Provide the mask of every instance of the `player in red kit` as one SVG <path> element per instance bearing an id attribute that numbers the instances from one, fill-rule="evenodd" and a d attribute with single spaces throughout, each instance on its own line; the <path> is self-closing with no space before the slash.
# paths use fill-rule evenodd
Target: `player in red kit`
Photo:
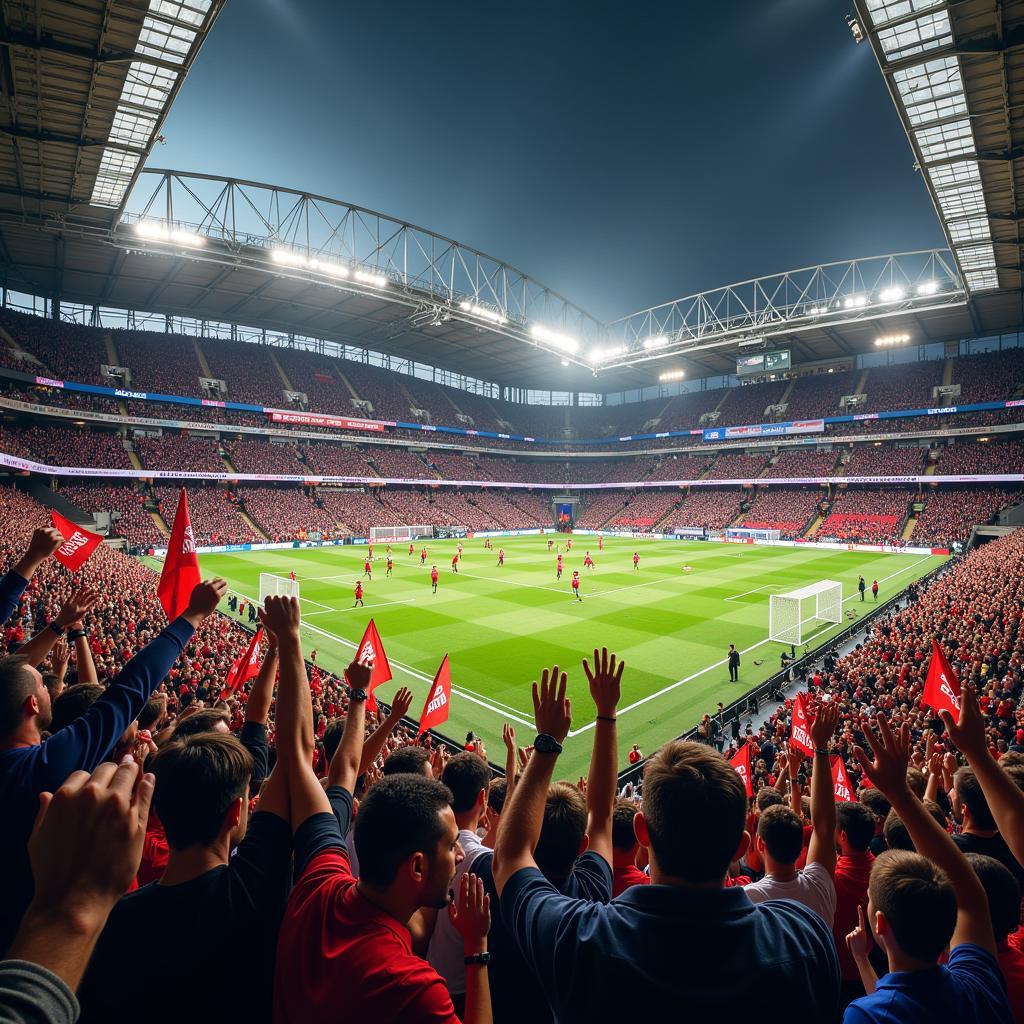
<path id="1" fill-rule="evenodd" d="M 572 542 L 571 538 L 567 538 L 566 545 L 566 547 L 567 551 L 571 551 L 572 547 Z"/>
<path id="2" fill-rule="evenodd" d="M 557 559 L 556 579 L 561 579 L 563 571 L 563 556 L 559 552 Z"/>
<path id="3" fill-rule="evenodd" d="M 386 562 L 386 576 L 392 576 L 393 562 L 392 556 L 388 554 Z"/>
<path id="4" fill-rule="evenodd" d="M 357 580 L 354 591 L 355 601 L 353 607 L 364 606 L 363 595 L 364 594 L 361 581 Z"/>
<path id="5" fill-rule="evenodd" d="M 603 551 L 603 535 L 599 535 L 598 545 L 598 549 L 599 551 Z"/>
<path id="6" fill-rule="evenodd" d="M 420 557 L 421 565 L 425 564 L 427 556 L 427 550 L 425 546 L 421 551 Z"/>
<path id="7" fill-rule="evenodd" d="M 460 541 L 457 546 L 457 552 L 460 559 L 463 553 L 463 546 L 461 542 L 462 541 Z"/>
<path id="8" fill-rule="evenodd" d="M 439 573 L 436 564 L 432 566 L 430 575 L 432 586 L 432 592 L 436 594 L 438 585 Z"/>
<path id="9" fill-rule="evenodd" d="M 593 568 L 594 563 L 588 551 L 585 552 L 584 567 L 587 568 Z"/>
<path id="10" fill-rule="evenodd" d="M 639 554 L 635 551 L 633 554 L 633 561 L 634 571 L 638 570 L 638 565 L 640 558 Z"/>
<path id="11" fill-rule="evenodd" d="M 412 556 L 414 552 L 414 544 L 410 541 L 408 552 L 408 556 Z"/>
<path id="12" fill-rule="evenodd" d="M 372 560 L 373 556 L 373 546 L 371 542 L 368 546 L 367 560 Z"/>
<path id="13" fill-rule="evenodd" d="M 582 600 L 580 593 L 580 579 L 578 570 L 574 570 L 571 582 L 573 593 L 576 600 L 581 602 Z"/>
<path id="14" fill-rule="evenodd" d="M 503 566 L 504 563 L 505 553 L 503 548 L 500 548 L 498 554 L 498 566 Z"/>
<path id="15" fill-rule="evenodd" d="M 451 565 L 451 571 L 458 574 L 458 566 L 459 556 L 457 552 L 452 558 Z"/>
<path id="16" fill-rule="evenodd" d="M 291 581 L 296 581 L 296 575 L 294 571 L 294 570 L 290 572 L 289 576 Z"/>
<path id="17" fill-rule="evenodd" d="M 372 579 L 372 567 L 371 563 L 368 558 L 364 563 L 364 575 L 368 578 Z"/>
<path id="18" fill-rule="evenodd" d="M 549 539 L 547 542 L 547 546 L 549 553 L 552 549 L 553 545 L 553 540 Z"/>

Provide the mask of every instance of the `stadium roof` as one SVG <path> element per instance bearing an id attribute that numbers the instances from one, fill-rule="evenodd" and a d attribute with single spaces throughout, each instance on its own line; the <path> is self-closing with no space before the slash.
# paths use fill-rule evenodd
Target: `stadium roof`
<path id="1" fill-rule="evenodd" d="M 266 328 L 380 351 L 514 387 L 608 392 L 653 384 L 662 374 L 683 371 L 689 378 L 734 372 L 738 351 L 789 347 L 795 365 L 871 352 L 882 339 L 915 344 L 1016 330 L 1022 321 L 1014 129 L 1018 23 L 1008 19 L 1024 2 L 993 5 L 983 0 L 856 0 L 858 15 L 874 47 L 925 173 L 952 248 L 847 261 L 774 275 L 686 297 L 603 325 L 570 301 L 504 262 L 438 234 L 335 199 L 255 182 L 139 167 L 155 142 L 159 126 L 224 0 L 149 0 L 148 7 L 41 0 L 30 15 L 26 6 L 1 25 L 8 103 L 0 124 L 0 258 L 7 287 L 71 302 Z M 967 107 L 972 143 L 933 143 L 914 129 L 950 131 L 964 113 Z M 932 63 L 946 60 L 942 87 Z M 926 14 L 932 35 L 921 39 Z"/>

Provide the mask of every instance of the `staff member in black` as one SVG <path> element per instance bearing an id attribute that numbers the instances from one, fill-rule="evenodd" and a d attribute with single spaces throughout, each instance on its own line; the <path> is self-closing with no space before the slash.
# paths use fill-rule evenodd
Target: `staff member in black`
<path id="1" fill-rule="evenodd" d="M 730 644 L 728 654 L 728 664 L 730 681 L 734 682 L 738 681 L 738 675 L 740 663 L 740 655 L 734 644 Z"/>

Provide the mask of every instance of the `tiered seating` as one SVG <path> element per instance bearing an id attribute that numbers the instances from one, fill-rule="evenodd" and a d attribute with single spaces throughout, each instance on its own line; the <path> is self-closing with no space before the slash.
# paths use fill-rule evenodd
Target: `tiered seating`
<path id="1" fill-rule="evenodd" d="M 1024 379 L 1024 349 L 1017 348 L 1002 351 L 961 357 L 954 362 L 952 383 L 961 385 L 961 393 L 955 400 L 957 405 L 1007 400 L 1012 397 L 1015 389 Z"/>
<path id="2" fill-rule="evenodd" d="M 180 470 L 190 472 L 212 471 L 223 472 L 225 467 L 219 455 L 219 443 L 209 438 L 192 437 L 185 435 L 165 434 L 159 437 L 136 436 L 133 442 L 135 450 L 145 468 L 163 470 Z"/>
<path id="3" fill-rule="evenodd" d="M 235 469 L 240 473 L 284 474 L 289 475 L 308 473 L 308 468 L 299 461 L 297 448 L 293 444 L 247 440 L 224 442 L 223 447 Z"/>
<path id="4" fill-rule="evenodd" d="M 112 536 L 123 537 L 131 547 L 141 548 L 158 545 L 164 540 L 151 515 L 144 507 L 146 496 L 129 486 L 116 487 L 101 485 L 63 483 L 59 489 L 62 495 L 85 512 L 119 512 L 119 518 L 113 523 Z"/>
<path id="5" fill-rule="evenodd" d="M 371 450 L 342 446 L 335 444 L 306 442 L 301 445 L 300 450 L 311 472 L 320 475 L 365 477 L 374 477 L 378 475 L 370 464 Z"/>
<path id="6" fill-rule="evenodd" d="M 722 529 L 731 524 L 738 514 L 743 493 L 737 490 L 701 487 L 691 489 L 689 493 L 673 512 L 661 524 L 660 529 L 667 533 L 677 527 L 691 527 L 715 529 Z"/>
<path id="7" fill-rule="evenodd" d="M 188 486 L 187 491 L 190 516 L 197 544 L 242 544 L 261 540 L 239 516 L 237 503 L 226 489 L 216 487 Z M 173 527 L 180 491 L 178 487 L 154 487 L 153 492 L 159 511 L 169 527 Z"/>
<path id="8" fill-rule="evenodd" d="M 647 478 L 652 481 L 657 480 L 695 480 L 701 477 L 711 462 L 713 457 L 709 456 L 670 455 L 665 457 L 656 465 Z"/>
<path id="9" fill-rule="evenodd" d="M 315 503 L 304 490 L 296 487 L 240 487 L 237 492 L 238 499 L 248 515 L 264 533 L 274 541 L 304 539 L 311 532 L 316 531 L 327 537 L 339 536 L 338 521 L 328 510 Z"/>
<path id="10" fill-rule="evenodd" d="M 411 479 L 434 480 L 439 476 L 429 469 L 418 454 L 402 449 L 383 446 L 374 446 L 369 453 L 377 472 L 383 477 L 393 479 Z"/>
<path id="11" fill-rule="evenodd" d="M 864 388 L 868 397 L 866 408 L 872 412 L 907 408 L 928 408 L 939 404 L 932 396 L 932 388 L 942 383 L 944 371 L 944 360 L 934 360 L 926 362 L 908 363 L 870 369 Z"/>
<path id="12" fill-rule="evenodd" d="M 968 540 L 972 527 L 990 522 L 996 514 L 1009 505 L 1021 500 L 1021 493 L 997 489 L 938 489 L 928 498 L 911 537 L 911 543 L 947 546 Z"/>
<path id="13" fill-rule="evenodd" d="M 753 479 L 759 476 L 765 465 L 767 458 L 767 453 L 750 455 L 731 453 L 725 453 L 720 455 L 706 475 L 705 479 L 729 479 L 742 480 Z"/>
<path id="14" fill-rule="evenodd" d="M 822 492 L 809 488 L 772 488 L 759 489 L 750 507 L 737 525 L 742 527 L 779 530 L 784 538 L 792 538 L 800 536 L 816 513 Z"/>
<path id="15" fill-rule="evenodd" d="M 775 478 L 824 477 L 838 475 L 834 472 L 838 456 L 834 450 L 802 450 L 788 451 L 782 450 L 773 466 L 769 465 L 763 476 L 767 479 Z"/>
<path id="16" fill-rule="evenodd" d="M 829 538 L 870 543 L 888 543 L 897 539 L 907 512 L 908 503 L 913 495 L 911 491 L 897 490 L 882 490 L 851 487 L 839 496 L 816 534 L 816 538 L 822 540 Z"/>
<path id="17" fill-rule="evenodd" d="M 727 397 L 721 408 L 721 417 L 719 422 L 734 425 L 756 424 L 766 422 L 765 409 L 780 402 L 789 385 L 787 380 L 749 385 L 730 389 Z M 771 417 L 776 420 L 781 417 Z"/>
<path id="18" fill-rule="evenodd" d="M 403 523 L 395 513 L 378 499 L 375 494 L 354 490 L 330 488 L 319 488 L 317 499 L 326 514 L 342 528 L 343 532 L 360 536 L 369 536 L 370 527 L 408 525 Z"/>
<path id="19" fill-rule="evenodd" d="M 282 393 L 283 383 L 273 364 L 269 346 L 243 342 L 217 339 L 202 341 L 202 348 L 213 377 L 225 380 L 228 388 L 226 398 L 232 401 L 280 408 L 287 406 Z"/>
<path id="20" fill-rule="evenodd" d="M 952 445 L 940 447 L 937 475 L 1010 474 L 1024 472 L 1024 442 L 1002 442 L 996 441 L 980 442 L 964 439 Z"/>
<path id="21" fill-rule="evenodd" d="M 199 395 L 199 378 L 204 375 L 196 354 L 192 336 L 129 331 L 112 332 L 121 363 L 132 370 L 132 389 L 192 397 Z"/>
<path id="22" fill-rule="evenodd" d="M 11 428 L 4 431 L 5 448 L 44 464 L 56 466 L 106 468 L 114 469 L 131 467 L 130 459 L 120 436 L 107 432 L 52 426 L 31 426 L 23 429 Z"/>
<path id="23" fill-rule="evenodd" d="M 655 490 L 634 492 L 623 509 L 612 518 L 611 525 L 641 530 L 649 530 L 656 526 L 675 504 L 678 499 L 678 493 L 671 488 Z"/>
<path id="24" fill-rule="evenodd" d="M 823 373 L 799 377 L 796 381 L 786 400 L 787 407 L 785 415 L 786 420 L 797 420 L 827 417 L 844 414 L 839 405 L 842 396 L 854 393 L 859 377 L 859 371 L 852 370 L 838 373 Z"/>
<path id="25" fill-rule="evenodd" d="M 627 491 L 612 490 L 607 491 L 585 492 L 583 497 L 582 508 L 578 511 L 575 524 L 581 528 L 598 529 L 604 526 L 617 513 L 626 506 L 629 496 Z"/>

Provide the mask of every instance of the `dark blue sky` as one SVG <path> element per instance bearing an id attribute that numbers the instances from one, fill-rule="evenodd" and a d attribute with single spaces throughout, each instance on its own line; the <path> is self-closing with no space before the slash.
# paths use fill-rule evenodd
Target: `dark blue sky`
<path id="1" fill-rule="evenodd" d="M 626 4 L 592 0 L 530 0 L 498 5 L 442 0 L 352 4 L 331 0 L 234 0 L 228 3 L 171 112 L 151 165 L 235 176 L 319 192 L 417 223 L 508 261 L 604 319 L 703 289 L 823 261 L 943 245 L 941 232 L 869 46 L 854 44 L 843 19 L 849 5 L 839 0 L 680 0 Z"/>

